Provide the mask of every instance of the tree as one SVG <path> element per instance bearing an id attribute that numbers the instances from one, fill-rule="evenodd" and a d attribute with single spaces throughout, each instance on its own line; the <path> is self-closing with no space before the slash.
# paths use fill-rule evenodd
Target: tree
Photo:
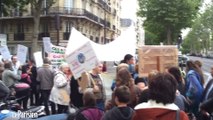
<path id="1" fill-rule="evenodd" d="M 31 55 L 33 55 L 33 53 L 37 51 L 38 41 L 39 28 L 40 22 L 40 18 L 41 14 L 45 11 L 49 11 L 47 10 L 54 4 L 56 0 L 1 0 L 4 7 L 3 10 L 4 14 L 7 15 L 11 9 L 18 8 L 20 12 L 21 11 L 25 11 L 25 9 L 24 9 L 26 5 L 30 5 L 31 6 L 31 10 L 32 10 L 34 26 L 33 26 L 32 47 Z"/>
<path id="2" fill-rule="evenodd" d="M 33 53 L 37 51 L 38 41 L 39 28 L 40 22 L 40 16 L 43 11 L 47 11 L 55 2 L 54 0 L 30 0 L 29 1 L 30 6 L 31 4 L 33 16 L 34 25 L 33 32 L 33 36 L 32 41 L 33 39 L 32 48 L 32 53 Z M 47 6 L 43 7 L 44 5 L 43 5 L 45 1 L 47 2 L 44 4 Z M 32 55 L 34 54 L 30 54 Z"/>
<path id="3" fill-rule="evenodd" d="M 192 23 L 192 21 L 196 16 L 198 11 L 201 4 L 201 0 L 152 0 L 139 0 L 139 4 L 140 8 L 138 12 L 138 15 L 147 19 L 144 21 L 148 23 L 143 25 L 145 25 L 145 30 L 149 30 L 149 32 L 155 33 L 152 29 L 153 26 L 147 26 L 147 24 L 155 24 L 153 25 L 159 24 L 157 25 L 162 27 L 160 27 L 155 29 L 155 31 L 159 31 L 161 36 L 158 37 L 158 39 L 163 39 L 157 41 L 162 41 L 162 40 L 168 44 L 172 44 L 177 38 L 180 33 L 181 29 L 188 27 L 190 27 Z"/>
<path id="4" fill-rule="evenodd" d="M 197 18 L 192 26 L 192 28 L 188 35 L 187 35 L 186 39 L 183 44 L 185 47 L 183 48 L 187 48 L 187 45 L 189 48 L 190 44 L 192 47 L 190 47 L 192 51 L 190 52 L 197 53 L 195 52 L 201 53 L 201 51 L 207 55 L 209 53 L 207 53 L 212 47 L 211 42 L 212 44 L 213 27 L 212 18 L 213 20 L 213 6 L 212 6 L 208 8 L 207 9 L 204 13 L 203 13 Z"/>

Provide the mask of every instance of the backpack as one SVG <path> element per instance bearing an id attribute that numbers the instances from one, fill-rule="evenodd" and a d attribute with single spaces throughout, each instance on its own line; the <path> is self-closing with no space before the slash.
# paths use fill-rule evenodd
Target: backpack
<path id="1" fill-rule="evenodd" d="M 76 113 L 71 113 L 68 117 L 69 120 L 90 120 L 88 119 L 84 116 L 82 112 L 86 110 L 90 109 L 94 108 L 92 109 L 97 109 L 103 112 L 104 114 L 104 111 L 96 107 L 87 107 L 79 109 Z M 103 115 L 103 114 L 102 113 L 102 115 Z"/>

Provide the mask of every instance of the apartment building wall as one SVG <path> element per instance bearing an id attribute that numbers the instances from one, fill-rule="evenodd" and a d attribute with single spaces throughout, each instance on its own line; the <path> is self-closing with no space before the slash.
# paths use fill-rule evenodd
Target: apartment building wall
<path id="1" fill-rule="evenodd" d="M 61 45 L 65 46 L 68 40 L 72 27 L 74 27 L 87 37 L 96 42 L 101 44 L 109 42 L 113 39 L 120 34 L 120 0 L 110 0 L 105 3 L 104 0 L 59 0 L 47 11 L 43 11 L 41 17 L 40 22 L 39 33 L 38 37 L 39 49 L 42 50 L 42 37 L 51 37 L 53 44 L 57 44 L 57 36 L 59 36 L 59 41 Z M 28 46 L 29 48 L 32 47 L 33 23 L 33 18 L 31 9 L 30 5 L 26 6 L 27 11 L 21 13 L 23 14 L 18 14 L 13 11 L 10 16 L 3 16 L 0 20 L 0 28 L 1 28 L 0 32 L 7 34 L 8 38 L 8 45 L 14 55 L 16 51 L 16 44 L 22 44 Z M 57 32 L 56 27 L 57 19 L 56 15 L 60 16 L 59 17 L 59 29 Z M 103 37 L 106 36 L 106 39 Z"/>

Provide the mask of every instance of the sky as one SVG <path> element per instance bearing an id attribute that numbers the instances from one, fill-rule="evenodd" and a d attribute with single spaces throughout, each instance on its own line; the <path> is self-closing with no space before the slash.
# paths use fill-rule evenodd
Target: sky
<path id="1" fill-rule="evenodd" d="M 137 10 L 137 0 L 121 0 L 121 8 L 122 6 L 121 13 L 121 18 L 129 18 L 133 20 L 134 21 L 136 21 L 136 16 L 137 18 L 136 14 Z"/>

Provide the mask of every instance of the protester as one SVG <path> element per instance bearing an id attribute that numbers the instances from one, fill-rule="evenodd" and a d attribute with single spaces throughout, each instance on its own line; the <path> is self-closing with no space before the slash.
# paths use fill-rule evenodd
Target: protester
<path id="1" fill-rule="evenodd" d="M 48 58 L 44 58 L 43 64 L 44 63 L 42 67 L 38 69 L 37 74 L 37 81 L 39 82 L 40 92 L 41 90 L 41 95 L 40 102 L 44 102 L 45 110 L 46 114 L 49 115 L 50 113 L 48 106 L 49 98 L 50 93 L 53 86 L 54 71 L 53 70 L 50 66 L 50 62 Z"/>
<path id="2" fill-rule="evenodd" d="M 203 93 L 203 97 L 202 97 L 203 99 L 201 105 L 200 103 L 200 108 L 202 115 L 202 120 L 209 120 L 211 116 L 210 116 L 213 112 L 213 106 L 212 108 L 213 104 L 213 79 L 211 79 L 208 83 Z"/>
<path id="3" fill-rule="evenodd" d="M 14 55 L 11 57 L 12 63 L 12 67 L 13 73 L 17 75 L 20 74 L 19 71 L 20 67 L 20 63 L 17 59 L 17 57 L 18 56 Z"/>
<path id="4" fill-rule="evenodd" d="M 3 71 L 2 76 L 2 80 L 7 87 L 12 88 L 14 87 L 14 84 L 18 82 L 18 80 L 22 79 L 21 78 L 20 75 L 15 74 L 11 69 L 12 69 L 12 63 L 10 61 L 6 61 L 4 65 L 5 70 Z"/>
<path id="5" fill-rule="evenodd" d="M 129 67 L 128 67 L 130 74 L 131 72 L 131 74 L 133 78 L 135 71 L 135 67 L 134 69 L 135 65 L 134 67 L 135 62 L 134 58 L 131 54 L 127 54 L 123 57 L 125 58 L 121 61 L 121 63 L 125 63 L 129 65 Z"/>
<path id="6" fill-rule="evenodd" d="M 87 89 L 84 93 L 83 96 L 83 101 L 84 107 L 82 108 L 74 114 L 70 114 L 68 118 L 66 119 L 69 120 L 101 120 L 101 117 L 102 119 L 104 113 L 103 110 L 100 109 L 96 107 L 96 95 L 91 91 Z"/>
<path id="7" fill-rule="evenodd" d="M 131 94 L 129 88 L 126 86 L 120 86 L 116 88 L 114 93 L 115 97 L 115 99 L 116 107 L 113 107 L 112 109 L 105 113 L 105 114 L 102 120 L 131 120 L 134 113 L 134 110 L 132 108 L 128 107 L 128 103 L 129 103 L 131 98 Z"/>
<path id="8" fill-rule="evenodd" d="M 178 86 L 177 88 L 175 100 L 174 102 L 180 109 L 181 110 L 185 111 L 185 104 L 187 104 L 187 102 L 184 96 L 183 95 L 185 94 L 184 87 L 183 79 L 182 78 L 180 69 L 178 67 L 172 66 L 174 67 L 170 67 L 168 70 L 169 73 L 172 74 L 176 81 Z"/>
<path id="9" fill-rule="evenodd" d="M 121 68 L 118 72 L 116 76 L 116 88 L 120 86 L 127 86 L 130 90 L 131 94 L 131 98 L 129 103 L 128 104 L 129 107 L 134 108 L 136 104 L 137 106 L 139 98 L 141 92 L 139 88 L 134 84 L 134 81 L 129 71 L 125 68 Z M 115 99 L 114 92 L 112 93 L 112 97 L 111 101 L 107 101 L 109 102 L 106 104 L 106 109 L 108 110 L 114 107 L 115 105 Z"/>
<path id="10" fill-rule="evenodd" d="M 135 114 L 133 118 L 133 120 L 174 120 L 176 119 L 176 115 L 179 115 L 179 119 L 182 120 L 188 120 L 188 118 L 184 111 L 180 111 L 178 107 L 174 104 L 175 97 L 177 84 L 176 81 L 172 75 L 168 73 L 160 73 L 155 76 L 149 81 L 149 101 L 144 103 L 138 104 L 135 108 Z"/>
<path id="11" fill-rule="evenodd" d="M 30 105 L 38 105 L 39 103 L 39 92 L 37 88 L 38 84 L 37 79 L 36 81 L 37 75 L 37 69 L 35 65 L 35 61 L 31 59 L 27 62 L 29 63 L 25 66 L 27 66 L 27 72 L 30 76 L 30 78 L 32 82 L 30 85 L 31 87 L 30 103 Z"/>
<path id="12" fill-rule="evenodd" d="M 144 77 L 139 77 L 139 64 L 136 64 L 135 67 L 135 73 L 133 79 L 134 77 L 135 83 L 140 90 L 143 91 L 143 90 L 147 85 L 147 79 Z"/>
<path id="13" fill-rule="evenodd" d="M 56 111 L 60 114 L 61 113 L 65 113 L 67 112 L 70 101 L 70 80 L 67 76 L 67 74 L 70 69 L 68 64 L 66 63 L 64 63 L 60 65 L 59 72 L 58 70 L 55 74 L 53 87 L 51 91 L 49 100 L 54 103 L 57 104 L 58 111 Z M 54 107 L 52 107 L 52 111 L 54 115 L 55 112 Z"/>
<path id="14" fill-rule="evenodd" d="M 186 78 L 186 98 L 189 104 L 187 111 L 187 112 L 192 113 L 196 116 L 198 116 L 198 111 L 199 105 L 201 101 L 203 92 L 203 88 L 204 80 L 203 74 L 200 68 L 196 65 L 195 65 L 193 61 L 187 61 L 186 68 L 187 73 Z"/>
<path id="15" fill-rule="evenodd" d="M 77 80 L 74 78 L 74 76 L 71 77 L 70 87 L 71 95 L 70 94 L 71 105 L 72 103 L 75 107 L 79 108 L 83 107 L 83 95 L 81 91 L 80 93 L 79 87 L 80 87 Z"/>
<path id="16" fill-rule="evenodd" d="M 99 64 L 98 66 L 93 69 L 92 70 L 89 74 L 86 74 L 86 78 L 88 79 L 81 78 L 78 82 L 81 90 L 82 88 L 83 92 L 86 90 L 88 90 L 94 93 L 96 97 L 96 106 L 101 109 L 104 110 L 104 105 L 106 98 L 105 87 L 103 83 L 103 80 L 100 74 L 102 71 L 102 66 L 103 68 L 102 64 Z"/>

